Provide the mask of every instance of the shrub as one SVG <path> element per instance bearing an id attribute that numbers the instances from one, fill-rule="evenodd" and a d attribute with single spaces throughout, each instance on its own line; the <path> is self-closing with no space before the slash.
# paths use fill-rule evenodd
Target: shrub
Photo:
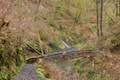
<path id="1" fill-rule="evenodd" d="M 22 40 L 20 35 L 16 33 L 15 33 L 11 30 L 9 26 L 6 22 L 2 22 L 2 25 L 0 27 L 0 80 L 11 80 L 12 77 L 17 73 L 21 66 L 24 61 L 24 57 L 22 49 Z"/>

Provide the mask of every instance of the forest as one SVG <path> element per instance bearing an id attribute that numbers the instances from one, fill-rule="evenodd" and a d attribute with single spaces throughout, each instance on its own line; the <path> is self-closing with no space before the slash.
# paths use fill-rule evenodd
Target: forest
<path id="1" fill-rule="evenodd" d="M 0 0 L 0 80 L 120 80 L 120 0 Z"/>

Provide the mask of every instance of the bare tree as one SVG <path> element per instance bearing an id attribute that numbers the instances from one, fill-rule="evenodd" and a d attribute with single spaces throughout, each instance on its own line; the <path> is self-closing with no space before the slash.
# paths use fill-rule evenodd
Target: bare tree
<path id="1" fill-rule="evenodd" d="M 97 18 L 97 36 L 99 36 L 99 26 L 98 28 L 99 24 L 99 0 L 96 0 L 96 6 Z"/>
<path id="2" fill-rule="evenodd" d="M 103 29 L 102 31 L 103 27 L 103 0 L 96 0 L 96 4 L 97 10 L 96 8 L 97 14 L 97 33 L 98 37 L 102 37 L 103 35 Z"/>
<path id="3" fill-rule="evenodd" d="M 116 0 L 116 16 L 118 17 L 119 16 L 120 18 L 120 0 Z"/>
<path id="4" fill-rule="evenodd" d="M 100 36 L 103 36 L 103 29 L 102 31 L 103 27 L 103 0 L 101 0 L 100 5 Z"/>

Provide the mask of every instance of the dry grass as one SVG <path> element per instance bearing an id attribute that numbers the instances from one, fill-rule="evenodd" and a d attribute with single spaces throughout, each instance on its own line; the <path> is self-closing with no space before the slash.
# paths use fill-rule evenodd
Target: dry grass
<path id="1" fill-rule="evenodd" d="M 39 64 L 37 65 L 39 66 L 38 69 L 39 69 L 38 71 L 38 75 L 41 71 L 43 73 L 44 77 L 45 79 L 45 77 L 50 79 L 51 80 L 119 80 L 120 76 L 119 78 L 120 73 L 119 68 L 120 70 L 119 57 L 120 55 L 114 53 L 110 54 L 108 54 L 108 51 L 106 55 L 105 52 L 102 56 L 102 54 L 98 54 L 96 57 L 90 58 L 80 58 L 67 61 L 63 61 L 58 63 L 52 62 L 45 60 L 40 60 Z"/>
<path id="2" fill-rule="evenodd" d="M 83 49 L 96 49 L 96 37 L 97 39 L 96 32 L 96 12 L 95 3 L 91 0 L 63 0 L 41 0 L 40 4 L 39 5 L 39 0 L 0 0 L 0 19 L 3 18 L 6 23 L 10 23 L 8 28 L 6 24 L 2 29 L 1 27 L 3 23 L 0 22 L 0 55 L 2 55 L 6 58 L 0 58 L 3 59 L 7 59 L 9 52 L 11 56 L 17 58 L 16 55 L 16 49 L 21 49 L 22 45 L 27 42 L 31 42 L 31 43 L 39 48 L 44 50 L 45 52 L 49 52 L 64 48 L 63 44 L 61 43 L 61 39 L 63 39 L 73 47 L 75 47 Z M 108 6 L 105 10 L 109 10 L 105 12 L 112 13 L 108 15 L 110 16 L 114 16 L 111 18 L 114 18 L 118 23 L 113 23 L 109 17 L 105 14 L 104 21 L 105 22 L 104 33 L 105 33 L 104 37 L 101 41 L 105 48 L 109 48 L 116 49 L 112 47 L 114 47 L 118 44 L 119 44 L 120 39 L 114 35 L 114 34 L 118 33 L 118 36 L 120 30 L 118 22 L 120 20 L 115 18 L 113 8 L 109 7 L 109 5 L 105 5 Z M 51 62 L 50 66 L 50 70 L 52 71 L 47 70 L 50 72 L 54 79 L 59 80 L 53 75 L 57 74 L 59 78 L 62 74 L 64 74 L 65 78 L 67 74 L 62 70 L 53 66 Z M 111 69 L 106 67 L 111 64 L 107 63 L 108 58 L 103 64 L 101 61 L 100 65 L 105 65 L 106 69 L 111 70 Z M 116 62 L 118 60 L 113 60 L 114 58 L 113 56 L 112 60 Z M 98 66 L 100 67 L 100 69 L 105 67 L 102 66 Z M 14 61 L 13 59 L 10 59 L 10 61 Z M 4 50 L 6 54 L 3 54 Z M 110 67 L 114 68 L 114 65 Z M 56 69 L 55 71 L 54 73 L 54 68 Z M 91 74 L 91 69 L 90 71 L 88 70 Z M 101 74 L 103 75 L 101 71 L 100 76 Z M 112 62 L 110 59 L 110 63 Z M 16 63 L 15 61 L 13 65 Z M 99 76 L 99 73 L 98 75 L 95 76 Z M 113 26 L 112 27 L 112 28 L 109 27 Z M 47 62 L 44 63 L 47 64 Z M 80 66 L 79 63 L 78 66 Z M 110 33 L 115 33 L 113 34 Z M 91 76 L 93 75 L 88 75 Z"/>
<path id="3" fill-rule="evenodd" d="M 17 32 L 12 31 L 10 28 L 8 23 L 4 22 L 3 21 L 4 25 L 0 26 L 0 79 L 3 80 L 7 80 L 12 78 L 10 77 L 13 77 L 17 72 L 20 67 L 23 63 L 24 61 L 24 57 L 22 49 L 22 38 L 21 34 L 17 34 Z"/>

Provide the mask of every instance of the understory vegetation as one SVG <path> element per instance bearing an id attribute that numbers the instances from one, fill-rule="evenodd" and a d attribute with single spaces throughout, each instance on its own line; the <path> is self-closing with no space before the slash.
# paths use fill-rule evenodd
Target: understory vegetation
<path id="1" fill-rule="evenodd" d="M 20 34 L 15 34 L 17 33 L 12 32 L 8 26 L 9 25 L 2 25 L 4 26 L 0 26 L 0 80 L 10 80 L 18 71 L 19 73 L 20 68 L 24 61 L 24 56 L 22 48 L 22 36 L 21 38 Z M 3 20 L 3 23 L 1 19 L 1 24 L 7 24 L 4 22 Z"/>
<path id="2" fill-rule="evenodd" d="M 35 56 L 47 55 L 49 53 L 66 49 L 64 42 L 70 46 L 72 48 L 76 48 L 82 50 L 86 50 L 99 51 L 95 57 L 85 57 L 77 58 L 72 60 L 68 60 L 67 63 L 71 63 L 68 65 L 61 60 L 58 65 L 58 63 L 54 63 L 57 65 L 48 65 L 52 62 L 49 63 L 45 62 L 40 63 L 36 61 L 35 63 L 36 67 L 36 70 L 39 80 L 69 80 L 65 78 L 62 79 L 61 76 L 62 73 L 66 74 L 62 77 L 70 77 L 72 73 L 75 73 L 78 77 L 75 78 L 70 80 L 118 80 L 120 79 L 119 75 L 120 75 L 119 69 L 120 71 L 120 66 L 119 62 L 120 58 L 120 16 L 115 13 L 116 8 L 116 4 L 115 0 L 108 0 L 104 1 L 103 18 L 102 24 L 103 24 L 102 28 L 103 36 L 101 37 L 100 38 L 97 34 L 97 26 L 98 28 L 97 21 L 97 17 L 98 19 L 96 0 L 12 0 L 14 1 L 8 0 L 1 0 L 0 7 L 0 80 L 14 80 L 14 79 L 18 73 L 19 75 L 19 73 L 26 62 L 26 58 L 30 57 Z M 61 69 L 61 66 L 68 67 L 69 69 L 69 67 L 74 71 L 68 71 L 68 73 L 64 71 L 63 67 Z M 56 76 L 60 76 L 58 78 L 54 77 L 57 71 L 58 71 L 58 75 L 57 73 Z M 50 68 L 52 70 L 47 71 L 46 68 Z"/>

